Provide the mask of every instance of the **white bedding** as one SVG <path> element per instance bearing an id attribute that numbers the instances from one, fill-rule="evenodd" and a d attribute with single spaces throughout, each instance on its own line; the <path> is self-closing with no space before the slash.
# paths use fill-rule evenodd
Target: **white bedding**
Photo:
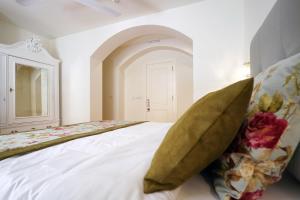
<path id="1" fill-rule="evenodd" d="M 158 200 L 214 200 L 216 199 L 208 184 L 198 175 L 195 176 L 176 190 L 145 195 L 143 192 L 143 178 L 150 165 L 152 157 L 165 135 L 171 124 L 163 123 L 155 123 L 149 122 L 138 125 L 105 133 L 103 134 L 79 139 L 21 156 L 11 158 L 0 161 L 0 200 L 21 200 L 25 199 L 46 200 Z M 293 196 L 287 199 L 293 200 Z M 292 195 L 299 195 L 297 192 Z"/>
<path id="2" fill-rule="evenodd" d="M 121 200 L 139 200 L 143 199 L 148 200 L 171 200 L 176 199 L 180 192 L 180 188 L 173 191 L 156 193 L 148 195 L 143 195 L 143 178 L 150 164 L 153 154 L 161 142 L 171 124 L 163 123 L 149 123 L 151 122 L 109 132 L 99 135 L 79 139 L 25 155 L 0 161 L 0 199 L 11 200 L 27 199 L 48 200 Z"/>

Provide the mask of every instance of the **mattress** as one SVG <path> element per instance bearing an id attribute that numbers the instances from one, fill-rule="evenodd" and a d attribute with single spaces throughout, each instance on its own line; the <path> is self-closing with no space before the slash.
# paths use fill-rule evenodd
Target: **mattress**
<path id="1" fill-rule="evenodd" d="M 147 195 L 143 194 L 143 178 L 150 165 L 152 157 L 171 125 L 168 123 L 160 123 L 149 122 L 109 132 L 99 135 L 92 136 L 75 140 L 41 150 L 21 156 L 16 156 L 0 161 L 0 199 L 11 200 L 31 199 L 40 200 L 95 200 L 187 200 L 213 200 L 217 199 L 212 188 L 201 175 L 196 175 L 189 180 L 184 184 L 175 190 L 155 193 Z M 291 180 L 286 179 L 270 188 L 264 198 L 266 200 L 273 200 L 278 197 L 281 199 L 290 200 L 296 199 L 300 197 L 299 185 Z"/>

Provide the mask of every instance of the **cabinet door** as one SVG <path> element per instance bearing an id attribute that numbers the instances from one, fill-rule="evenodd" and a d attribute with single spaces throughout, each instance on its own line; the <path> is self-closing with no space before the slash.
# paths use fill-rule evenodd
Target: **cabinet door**
<path id="1" fill-rule="evenodd" d="M 6 91 L 7 93 L 6 86 L 6 78 L 7 74 L 6 72 L 7 60 L 5 55 L 0 53 L 0 127 L 2 127 L 6 125 Z"/>
<path id="2" fill-rule="evenodd" d="M 54 72 L 52 67 L 48 65 L 24 59 L 9 56 L 9 65 L 8 69 L 9 77 L 9 99 L 8 124 L 26 123 L 46 121 L 52 120 L 54 115 L 54 104 L 53 96 L 54 98 L 53 75 Z"/>

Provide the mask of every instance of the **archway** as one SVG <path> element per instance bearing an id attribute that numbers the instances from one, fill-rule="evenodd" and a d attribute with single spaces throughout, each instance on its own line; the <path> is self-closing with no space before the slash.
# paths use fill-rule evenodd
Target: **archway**
<path id="1" fill-rule="evenodd" d="M 165 46 L 156 45 L 158 46 L 152 46 L 147 48 L 143 48 L 127 56 L 121 61 L 114 65 L 109 65 L 107 62 L 107 58 L 104 62 L 103 69 L 104 78 L 103 79 L 103 119 L 119 119 L 123 120 L 125 117 L 125 104 L 124 106 L 125 101 L 124 96 L 125 98 L 125 70 L 132 64 L 140 58 L 147 54 L 152 52 L 166 50 L 186 55 L 192 63 L 192 58 L 192 52 L 188 52 L 176 47 L 173 45 L 168 46 L 164 45 Z M 177 62 L 177 71 L 182 70 L 182 65 L 180 66 Z M 192 78 L 185 81 L 192 85 Z M 190 67 L 192 70 L 192 65 L 191 63 Z"/>
<path id="2" fill-rule="evenodd" d="M 91 57 L 91 68 L 90 72 L 91 80 L 90 84 L 91 88 L 91 99 L 90 97 L 91 105 L 91 120 L 101 120 L 103 111 L 102 104 L 103 98 L 102 100 L 103 83 L 102 85 L 103 76 L 102 72 L 103 68 L 103 62 L 105 58 L 109 55 L 117 48 L 124 43 L 133 39 L 144 35 L 155 34 L 162 34 L 167 35 L 171 37 L 179 39 L 192 46 L 193 42 L 192 39 L 181 33 L 173 29 L 167 27 L 155 25 L 142 25 L 144 26 L 139 26 L 127 29 L 120 32 L 116 34 L 109 39 L 105 42 L 95 51 Z M 180 49 L 183 51 L 185 49 Z"/>

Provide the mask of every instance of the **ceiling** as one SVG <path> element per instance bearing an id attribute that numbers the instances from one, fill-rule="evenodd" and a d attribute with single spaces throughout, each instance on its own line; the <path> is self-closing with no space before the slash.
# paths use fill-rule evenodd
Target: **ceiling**
<path id="1" fill-rule="evenodd" d="M 76 0 L 34 0 L 33 4 L 27 6 L 23 6 L 17 3 L 16 0 L 0 0 L 0 13 L 13 23 L 20 27 L 47 37 L 54 38 L 70 34 L 121 21 L 127 19 L 145 15 L 176 7 L 178 7 L 201 1 L 202 0 L 120 0 L 120 3 L 113 3 L 112 0 L 94 0 L 122 14 L 119 16 L 114 16 L 105 11 L 97 10 L 77 2 Z"/>

